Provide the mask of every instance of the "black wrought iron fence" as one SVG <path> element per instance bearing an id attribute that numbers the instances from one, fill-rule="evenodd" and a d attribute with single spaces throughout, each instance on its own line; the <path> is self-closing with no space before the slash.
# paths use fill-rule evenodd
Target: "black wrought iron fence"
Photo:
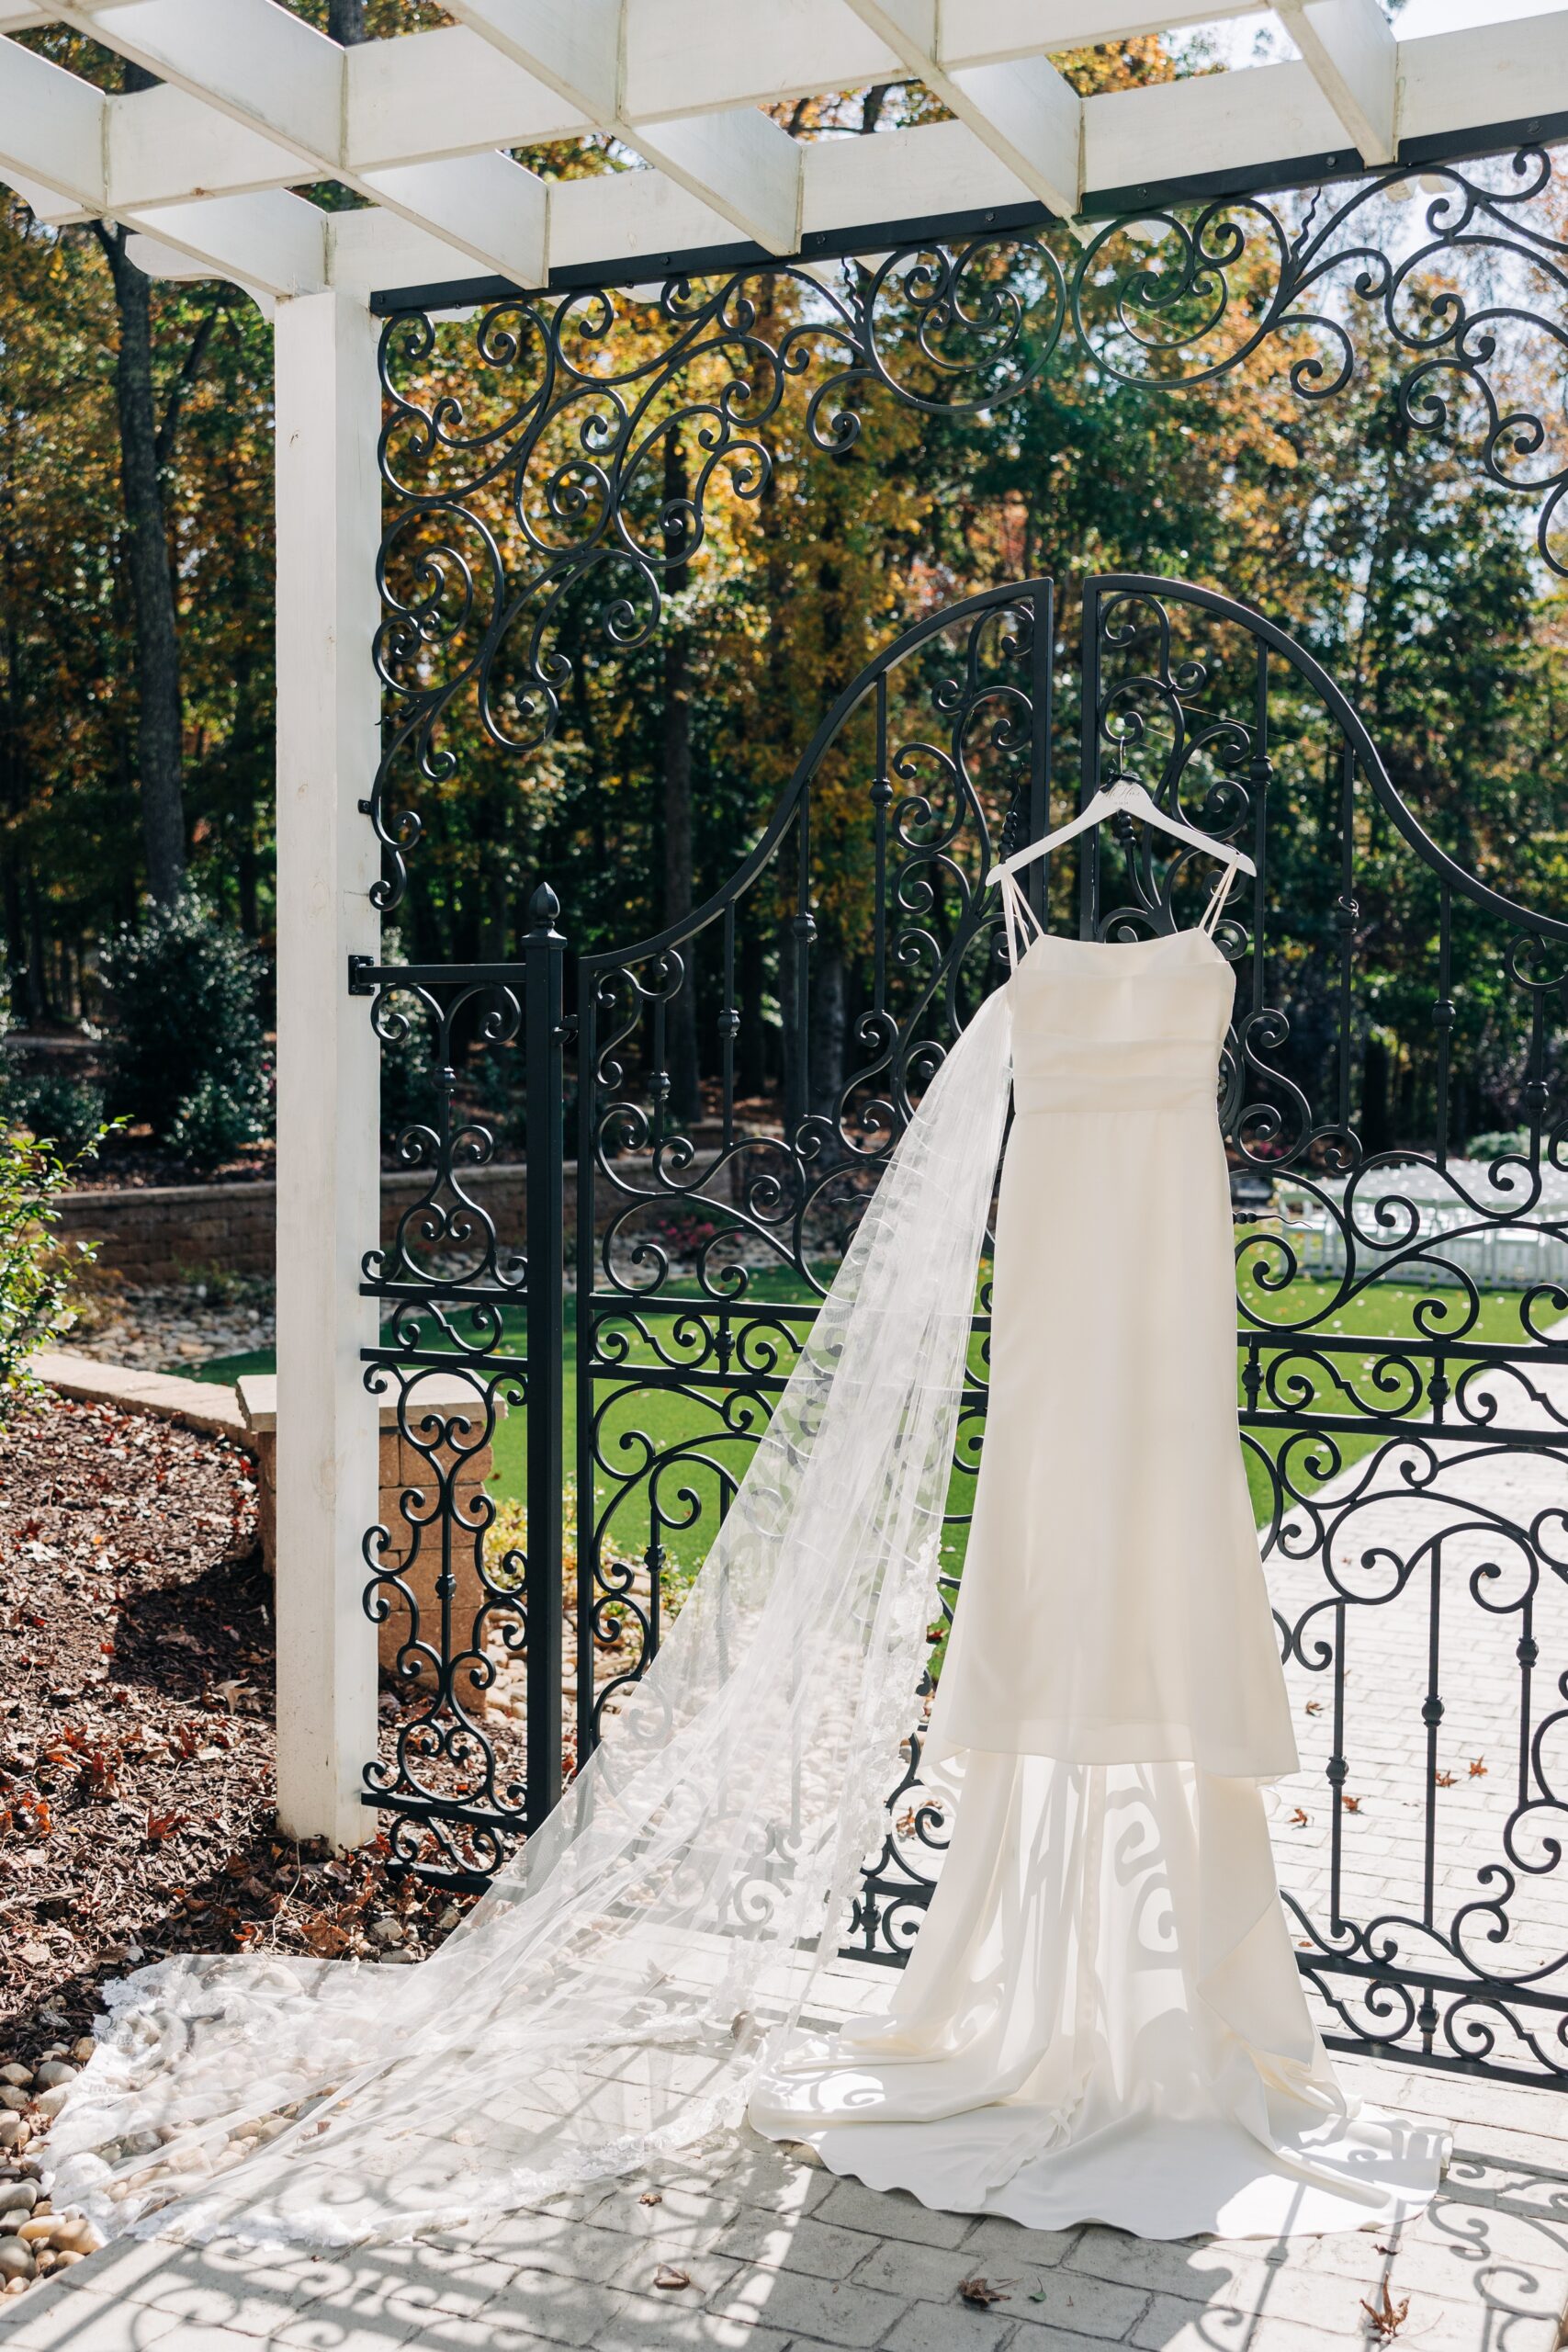
<path id="1" fill-rule="evenodd" d="M 982 877 L 998 845 L 1034 838 L 1113 774 L 1136 773 L 1164 806 L 1253 855 L 1258 878 L 1220 925 L 1238 990 L 1220 1092 L 1237 1221 L 1239 1416 L 1306 1766 L 1275 1826 L 1299 1957 L 1339 2045 L 1485 2072 L 1568 2075 L 1568 1134 L 1561 1112 L 1568 923 L 1481 880 L 1448 812 L 1395 789 L 1357 711 L 1317 663 L 1257 612 L 1191 583 L 1122 574 L 1086 582 L 1071 665 L 1051 582 L 1007 582 L 918 620 L 834 699 L 752 849 L 713 899 L 643 941 L 572 956 L 568 916 L 540 889 L 517 961 L 355 967 L 382 1038 L 424 1036 L 432 1108 L 400 1146 L 428 1185 L 365 1274 L 385 1318 L 367 1381 L 394 1397 L 413 1470 L 367 1546 L 370 1607 L 398 1628 L 384 1747 L 366 1779 L 404 1866 L 462 1887 L 482 1885 L 557 1795 L 653 1656 L 725 1512 L 867 1193 L 932 1069 L 1005 967 Z M 638 401 L 684 354 L 728 349 L 747 390 L 706 412 L 710 457 L 767 463 L 762 431 L 791 382 L 808 379 L 812 431 L 848 447 L 862 387 L 934 402 L 946 364 L 976 369 L 981 401 L 1026 388 L 1066 324 L 1118 367 L 1163 322 L 1166 390 L 1236 364 L 1268 333 L 1314 332 L 1291 381 L 1306 401 L 1342 385 L 1354 346 L 1323 288 L 1347 250 L 1363 273 L 1356 297 L 1393 323 L 1405 277 L 1345 233 L 1391 175 L 1276 240 L 1277 286 L 1216 359 L 1173 361 L 1222 320 L 1243 251 L 1224 203 L 1170 223 L 1177 274 L 1112 270 L 1110 228 L 1067 277 L 1038 235 L 1007 299 L 984 266 L 997 237 L 941 255 L 898 254 L 781 327 L 743 286 L 665 288 L 666 349 L 621 375 L 583 359 L 581 308 L 507 305 L 480 324 L 479 357 L 504 376 L 528 338 L 555 356 L 532 403 L 471 436 L 396 392 L 388 433 L 389 752 L 376 802 L 395 904 L 419 820 L 392 814 L 412 760 L 441 777 L 440 714 L 462 691 L 508 747 L 550 737 L 571 672 L 548 633 L 592 578 L 623 639 L 657 626 L 664 563 L 638 503 Z M 1029 887 L 1046 921 L 1112 940 L 1190 921 L 1207 879 L 1121 820 Z M 910 1693 L 910 1736 L 845 1940 L 864 1960 L 899 1964 L 929 1901 L 946 1825 L 919 1780 L 920 1693 Z M 1448 173 L 1428 220 L 1445 253 L 1483 232 L 1568 288 L 1562 251 L 1527 214 L 1551 180 L 1527 158 L 1504 197 Z M 1486 392 L 1488 321 L 1459 304 L 1404 337 L 1400 404 L 1415 428 L 1436 426 L 1440 374 Z M 522 1049 L 527 1170 L 523 1219 L 487 1193 L 495 1139 L 481 1113 L 486 1060 Z M 985 1413 L 984 1269 L 931 1651 L 956 1587 Z M 1481 1062 L 1517 1132 L 1466 1148 Z M 505 494 L 526 557 L 510 587 L 486 498 Z M 663 521 L 689 563 L 704 531 L 701 489 Z M 455 670 L 436 658 L 484 593 L 490 611 Z M 706 1097 L 679 1102 L 678 1060 L 695 1035 Z M 1504 477 L 1508 449 L 1495 401 L 1481 461 Z M 899 310 L 913 373 L 892 364 L 882 305 Z M 1541 492 L 1541 554 L 1553 562 L 1557 476 Z M 388 380 L 401 355 L 433 330 L 392 321 Z M 530 496 L 579 532 L 547 546 Z M 411 447 L 440 478 L 409 491 Z M 393 577 L 412 542 L 420 595 Z M 450 558 L 461 525 L 483 560 Z"/>

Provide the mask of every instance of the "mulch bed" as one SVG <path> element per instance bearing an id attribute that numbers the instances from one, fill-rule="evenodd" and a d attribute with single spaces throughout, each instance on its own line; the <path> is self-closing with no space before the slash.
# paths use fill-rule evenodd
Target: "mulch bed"
<path id="1" fill-rule="evenodd" d="M 265 1950 L 412 1960 L 436 1944 L 460 1917 L 462 1898 L 388 1876 L 384 1839 L 344 1859 L 277 1837 L 274 1825 L 271 1591 L 256 1548 L 254 1475 L 249 1457 L 228 1443 L 151 1419 L 53 1398 L 15 1408 L 0 1442 L 0 2064 L 30 2068 L 90 2029 L 104 1980 L 168 1952 Z M 0 2153 L 0 2177 L 34 2166 L 45 2119 L 24 2110 L 20 2140 Z"/>

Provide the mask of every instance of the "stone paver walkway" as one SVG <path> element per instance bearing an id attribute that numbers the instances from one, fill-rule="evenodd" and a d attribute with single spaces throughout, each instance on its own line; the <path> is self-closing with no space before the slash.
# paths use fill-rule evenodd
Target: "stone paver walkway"
<path id="1" fill-rule="evenodd" d="M 322 2257 L 256 2256 L 231 2245 L 194 2250 L 158 2241 L 112 2245 L 18 2299 L 0 2324 L 6 2352 L 254 2352 L 265 2344 L 303 2352 L 380 2352 L 419 2345 L 461 2352 L 543 2352 L 547 2346 L 644 2352 L 649 2347 L 733 2347 L 733 2352 L 817 2352 L 818 2347 L 879 2347 L 879 2352 L 1100 2352 L 1115 2343 L 1145 2352 L 1328 2352 L 1376 2341 L 1363 2305 L 1407 2307 L 1393 2341 L 1410 2352 L 1554 2352 L 1568 2299 L 1568 2109 L 1556 2095 L 1352 2064 L 1346 2070 L 1364 2095 L 1453 2120 L 1457 2152 L 1442 2195 L 1418 2222 L 1318 2239 L 1155 2244 L 1101 2228 L 1034 2234 L 1009 2222 L 961 2218 L 837 2178 L 813 2160 L 750 2137 L 713 2176 L 674 2164 L 440 2241 Z M 1005 2295 L 987 2310 L 967 2305 L 959 2286 L 978 2275 Z M 658 2288 L 660 2267 L 684 2274 L 689 2285 Z"/>
<path id="2" fill-rule="evenodd" d="M 1145 2352 L 1321 2352 L 1389 2340 L 1409 2352 L 1554 2352 L 1568 2342 L 1568 2098 L 1558 2092 L 1343 2060 L 1346 2080 L 1371 2100 L 1451 2121 L 1456 2153 L 1441 2195 L 1416 2222 L 1314 2240 L 1153 2244 L 1098 2226 L 1054 2234 L 939 2212 L 837 2178 L 807 2155 L 750 2138 L 714 2171 L 672 2165 L 434 2242 L 336 2256 L 256 2256 L 231 2245 L 194 2250 L 162 2242 L 109 2245 L 0 2309 L 0 2346 L 21 2352 L 253 2352 L 264 2343 L 307 2352 L 382 2352 L 414 2344 L 472 2352 L 711 2346 L 754 2352 L 861 2347 L 876 2352 L 1089 2352 L 1116 2343 Z M 1528 1559 L 1506 1530 L 1537 1524 L 1561 1559 L 1568 1534 L 1540 1521 L 1568 1504 L 1568 1471 L 1558 1455 L 1504 1453 L 1476 1463 L 1444 1446 L 1437 1492 L 1416 1495 L 1392 1476 L 1334 1544 L 1336 1563 L 1368 1603 L 1348 1611 L 1346 1726 L 1344 1909 L 1358 1922 L 1395 1910 L 1419 1926 L 1424 1891 L 1424 1699 L 1434 1666 L 1442 1701 L 1432 1911 L 1439 1928 L 1496 1885 L 1480 1874 L 1505 1858 L 1504 1828 L 1523 1796 L 1540 1805 L 1540 1832 L 1517 1845 L 1506 1942 L 1489 1946 L 1483 1917 L 1460 1937 L 1480 1963 L 1513 1973 L 1568 1951 L 1568 1862 L 1553 1867 L 1544 1838 L 1564 1834 L 1546 1782 L 1568 1788 L 1568 1736 L 1553 1736 L 1533 1759 L 1520 1735 L 1553 1709 L 1568 1662 L 1568 1586 L 1548 1571 L 1531 1600 L 1528 1631 L 1540 1650 L 1526 1712 L 1517 1656 Z M 1330 1826 L 1328 1677 L 1292 1672 L 1304 1771 L 1283 1793 L 1276 1831 L 1282 1879 L 1316 1920 L 1325 1917 Z M 1275 1599 L 1295 1619 L 1326 1587 L 1321 1557 L 1271 1562 Z M 1372 1600 L 1439 1524 L 1445 1535 L 1436 1647 L 1427 1566 L 1385 1606 Z M 852 2008 L 885 1994 L 886 1976 L 843 1964 L 836 1992 Z M 960 2291 L 978 2275 L 1002 2298 L 977 2309 Z M 1553 1398 L 1568 1402 L 1568 1374 L 1547 1373 Z"/>

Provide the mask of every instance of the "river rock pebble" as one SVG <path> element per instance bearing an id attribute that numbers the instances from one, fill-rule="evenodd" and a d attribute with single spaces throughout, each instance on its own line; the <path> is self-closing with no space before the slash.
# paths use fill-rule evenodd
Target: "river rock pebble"
<path id="1" fill-rule="evenodd" d="M 17 2236 L 0 2236 L 0 2278 L 27 2280 L 36 2275 L 36 2262 L 30 2247 Z"/>
<path id="2" fill-rule="evenodd" d="M 84 1301 L 83 1317 L 72 1330 L 69 1344 L 73 1351 L 136 1369 L 185 1369 L 204 1360 L 260 1351 L 274 1345 L 273 1284 L 264 1277 L 246 1277 L 222 1283 L 141 1289 L 117 1285 L 113 1292 Z"/>
<path id="3" fill-rule="evenodd" d="M 39 2191 L 36 2181 L 24 2178 L 0 2181 L 0 2216 L 29 2212 L 39 2200 Z"/>
<path id="4" fill-rule="evenodd" d="M 45 2090 L 72 2082 L 76 2078 L 78 2069 L 62 2059 L 51 2057 L 39 2065 L 36 2074 L 36 2081 L 39 2088 Z"/>

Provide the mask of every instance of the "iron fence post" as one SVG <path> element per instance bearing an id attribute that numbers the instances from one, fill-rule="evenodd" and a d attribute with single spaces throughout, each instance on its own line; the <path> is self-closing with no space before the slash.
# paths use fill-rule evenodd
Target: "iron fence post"
<path id="1" fill-rule="evenodd" d="M 564 1290 L 563 935 L 554 927 L 559 901 L 545 883 L 529 902 L 530 926 L 523 941 L 525 977 L 526 1256 L 525 1297 L 527 1319 L 526 1557 L 525 1568 L 527 1755 L 525 1828 L 536 1830 L 558 1801 L 562 1785 Z"/>

